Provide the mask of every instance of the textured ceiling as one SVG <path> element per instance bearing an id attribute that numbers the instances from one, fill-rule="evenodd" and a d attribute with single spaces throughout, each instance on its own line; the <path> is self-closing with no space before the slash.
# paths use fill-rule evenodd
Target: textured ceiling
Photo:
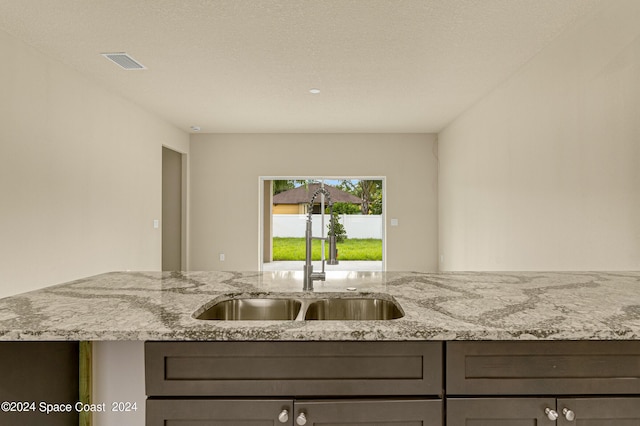
<path id="1" fill-rule="evenodd" d="M 203 132 L 436 132 L 506 79 L 578 19 L 602 6 L 603 0 L 188 0 L 0 0 L 0 28 L 187 131 L 192 124 L 200 126 Z M 142 71 L 123 71 L 100 55 L 104 52 L 127 52 L 149 69 Z M 320 88 L 321 94 L 309 94 L 310 88 Z"/>

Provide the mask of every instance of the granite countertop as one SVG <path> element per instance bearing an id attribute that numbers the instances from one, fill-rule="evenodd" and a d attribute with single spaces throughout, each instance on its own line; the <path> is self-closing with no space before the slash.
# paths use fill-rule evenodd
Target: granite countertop
<path id="1" fill-rule="evenodd" d="M 354 294 L 361 292 L 385 293 L 395 298 L 406 312 L 403 318 L 384 321 L 205 321 L 196 319 L 191 315 L 206 304 L 229 295 L 280 293 L 304 297 L 302 291 L 302 272 L 186 272 L 176 273 L 148 272 L 112 272 L 0 299 L 0 340 L 281 340 L 285 341 L 320 340 L 640 340 L 640 272 L 550 272 L 504 273 L 328 272 L 327 282 L 314 282 L 315 294 L 345 292 L 347 287 L 356 287 Z"/>

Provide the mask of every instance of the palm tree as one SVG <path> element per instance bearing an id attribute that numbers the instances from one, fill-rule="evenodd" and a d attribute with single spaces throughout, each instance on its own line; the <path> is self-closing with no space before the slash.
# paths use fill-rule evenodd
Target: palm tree
<path id="1" fill-rule="evenodd" d="M 382 198 L 382 180 L 361 180 L 355 181 L 347 180 L 343 180 L 340 185 L 342 189 L 346 190 L 357 196 L 362 200 L 361 209 L 362 214 L 366 215 L 371 214 L 381 214 L 382 206 L 381 202 Z"/>
<path id="2" fill-rule="evenodd" d="M 281 192 L 294 188 L 294 181 L 292 180 L 273 180 L 273 195 L 275 195 Z"/>

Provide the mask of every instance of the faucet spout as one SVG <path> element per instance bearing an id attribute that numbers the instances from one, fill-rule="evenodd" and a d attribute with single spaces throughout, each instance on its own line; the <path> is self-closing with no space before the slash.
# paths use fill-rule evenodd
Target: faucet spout
<path id="1" fill-rule="evenodd" d="M 304 272 L 303 285 L 303 291 L 313 291 L 313 280 L 325 281 L 326 276 L 324 268 L 325 266 L 325 260 L 323 255 L 322 262 L 322 272 L 313 272 L 312 255 L 312 243 L 313 239 L 324 240 L 329 242 L 329 265 L 338 265 L 337 255 L 336 240 L 334 233 L 335 226 L 333 214 L 333 204 L 331 200 L 329 191 L 321 186 L 313 195 L 310 200 L 308 208 L 308 216 L 306 224 L 305 237 L 305 263 L 303 268 Z M 330 211 L 332 233 L 327 237 L 313 237 L 312 232 L 312 222 L 313 204 L 316 198 L 321 193 L 327 198 Z"/>

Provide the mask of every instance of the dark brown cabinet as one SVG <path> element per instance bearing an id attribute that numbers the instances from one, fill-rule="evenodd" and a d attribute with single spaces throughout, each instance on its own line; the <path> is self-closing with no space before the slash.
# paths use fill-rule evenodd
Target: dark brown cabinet
<path id="1" fill-rule="evenodd" d="M 554 421 L 550 420 L 545 412 L 546 408 L 555 412 L 556 404 L 555 398 L 449 398 L 447 402 L 447 426 L 463 426 L 467 425 L 480 426 L 512 426 L 555 425 Z"/>
<path id="2" fill-rule="evenodd" d="M 392 424 L 396 426 L 442 426 L 442 401 L 418 399 L 414 400 L 392 400 L 340 400 L 318 401 L 295 401 L 295 418 L 294 425 L 299 425 L 298 416 L 303 413 L 308 425 L 312 426 L 321 425 L 340 425 L 375 426 Z"/>
<path id="3" fill-rule="evenodd" d="M 640 426 L 640 398 L 631 395 L 640 395 L 640 342 L 449 342 L 446 347 L 446 402 L 447 426 L 529 425 Z"/>
<path id="4" fill-rule="evenodd" d="M 443 390 L 442 342 L 145 342 L 146 384 L 147 396 L 260 396 L 326 396 L 441 395 Z"/>
<path id="5" fill-rule="evenodd" d="M 69 409 L 79 400 L 79 342 L 31 342 L 17 341 L 15 342 L 0 342 L 0 400 L 3 404 L 0 414 L 0 425 L 38 426 L 43 425 L 59 426 L 77 425 L 79 420 L 78 412 L 74 409 Z M 61 410 L 47 414 L 47 404 L 56 404 Z"/>
<path id="6" fill-rule="evenodd" d="M 258 426 L 262 425 L 399 426 L 640 426 L 640 341 L 527 341 L 503 342 L 147 342 L 145 349 L 147 401 L 147 426 Z"/>
<path id="7" fill-rule="evenodd" d="M 173 425 L 178 426 L 232 426 L 286 425 L 379 426 L 391 424 L 395 426 L 442 426 L 443 361 L 442 342 L 146 342 L 145 349 L 147 403 L 147 426 Z"/>
<path id="8" fill-rule="evenodd" d="M 606 398 L 561 398 L 557 400 L 558 425 L 565 426 L 577 425 L 578 426 L 640 426 L 640 397 L 608 397 Z"/>
<path id="9" fill-rule="evenodd" d="M 325 400 L 283 400 L 197 399 L 148 399 L 147 404 L 147 425 L 200 426 L 250 426 L 339 425 L 378 426 L 392 424 L 396 426 L 442 426 L 442 400 L 359 400 L 347 399 Z"/>
<path id="10" fill-rule="evenodd" d="M 636 426 L 640 425 L 640 397 L 623 397 L 587 398 L 453 398 L 447 399 L 447 426 L 454 426 L 472 425 L 477 426 L 497 426 L 501 425 L 510 426 L 548 425 L 571 426 Z"/>
<path id="11" fill-rule="evenodd" d="M 640 394 L 640 341 L 510 341 L 506 342 L 446 342 L 446 389 L 448 395 L 589 395 L 606 394 L 611 395 Z"/>
<path id="12" fill-rule="evenodd" d="M 188 399 L 148 399 L 146 409 L 146 425 L 199 426 L 264 426 L 287 425 L 293 426 L 293 419 L 291 415 L 293 407 L 293 400 L 251 400 L 229 399 L 196 400 Z"/>

